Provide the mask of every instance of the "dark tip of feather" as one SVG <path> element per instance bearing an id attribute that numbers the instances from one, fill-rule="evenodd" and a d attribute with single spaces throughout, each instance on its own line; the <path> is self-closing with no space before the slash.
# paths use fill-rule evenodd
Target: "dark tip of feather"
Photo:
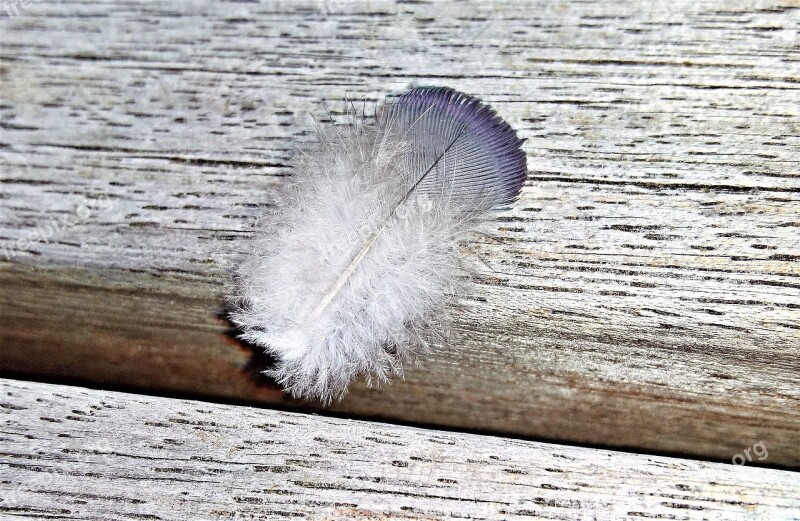
<path id="1" fill-rule="evenodd" d="M 434 158 L 434 167 L 438 162 L 440 170 L 432 182 L 449 182 L 457 196 L 469 199 L 484 207 L 502 208 L 516 200 L 527 177 L 526 154 L 519 148 L 525 140 L 518 138 L 515 131 L 493 109 L 476 98 L 447 87 L 419 87 L 411 90 L 396 100 L 389 109 L 389 119 L 395 121 L 398 130 L 408 132 L 417 147 L 419 158 Z M 461 161 L 460 167 L 442 167 L 441 164 L 456 165 Z"/>

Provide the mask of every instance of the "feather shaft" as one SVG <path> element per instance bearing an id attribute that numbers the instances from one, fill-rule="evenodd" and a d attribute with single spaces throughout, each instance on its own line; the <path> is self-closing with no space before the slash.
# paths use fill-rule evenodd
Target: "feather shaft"
<path id="1" fill-rule="evenodd" d="M 413 184 L 398 203 L 392 208 L 391 212 L 384 220 L 379 227 L 368 239 L 366 243 L 356 255 L 337 279 L 328 291 L 324 294 L 319 303 L 302 323 L 318 318 L 336 296 L 344 287 L 351 276 L 355 271 L 358 266 L 371 249 L 376 242 L 379 236 L 389 225 L 399 209 L 408 199 L 414 191 L 426 177 L 446 155 L 461 136 L 463 133 L 463 129 L 450 144 L 435 160 L 419 179 Z"/>

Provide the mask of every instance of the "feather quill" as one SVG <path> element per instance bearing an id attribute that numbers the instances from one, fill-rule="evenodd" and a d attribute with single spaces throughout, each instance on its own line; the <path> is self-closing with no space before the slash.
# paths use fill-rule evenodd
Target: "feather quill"
<path id="1" fill-rule="evenodd" d="M 445 305 L 459 289 L 460 261 L 458 251 L 468 232 L 495 210 L 504 209 L 516 199 L 527 176 L 525 156 L 515 132 L 492 109 L 475 98 L 449 88 L 427 87 L 412 89 L 382 110 L 373 122 L 355 120 L 346 132 L 320 130 L 319 148 L 299 155 L 294 162 L 294 174 L 279 193 L 277 209 L 264 218 L 247 258 L 239 268 L 232 320 L 241 328 L 243 339 L 267 350 L 277 359 L 275 368 L 267 372 L 295 397 L 313 397 L 327 403 L 344 395 L 349 383 L 362 372 L 370 383 L 387 381 L 392 375 L 401 374 L 403 364 L 428 351 L 430 337 L 443 328 Z"/>

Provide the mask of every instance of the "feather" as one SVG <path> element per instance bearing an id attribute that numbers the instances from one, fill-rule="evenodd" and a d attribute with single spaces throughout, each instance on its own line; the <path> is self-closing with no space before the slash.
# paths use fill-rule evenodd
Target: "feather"
<path id="1" fill-rule="evenodd" d="M 494 211 L 506 208 L 516 199 L 527 176 L 525 156 L 515 132 L 493 110 L 475 98 L 447 88 L 427 87 L 411 90 L 387 106 L 373 121 L 355 120 L 345 132 L 320 130 L 320 146 L 294 159 L 294 174 L 280 192 L 277 209 L 263 219 L 246 260 L 239 266 L 232 321 L 241 328 L 243 339 L 265 349 L 276 358 L 276 366 L 267 372 L 295 397 L 314 397 L 326 403 L 343 396 L 351 380 L 364 373 L 369 383 L 388 381 L 391 376 L 402 374 L 402 365 L 429 351 L 429 340 L 446 328 L 445 305 L 460 291 L 462 267 L 458 251 L 472 228 Z"/>

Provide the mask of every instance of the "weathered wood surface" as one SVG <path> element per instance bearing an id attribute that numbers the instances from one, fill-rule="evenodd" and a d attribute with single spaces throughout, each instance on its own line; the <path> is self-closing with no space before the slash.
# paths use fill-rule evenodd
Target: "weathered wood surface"
<path id="1" fill-rule="evenodd" d="M 229 273 L 262 205 L 271 202 L 269 189 L 282 181 L 293 149 L 313 138 L 310 113 L 340 110 L 345 96 L 373 103 L 416 82 L 452 86 L 488 100 L 527 140 L 530 174 L 520 202 L 477 237 L 481 274 L 460 306 L 453 339 L 439 354 L 385 390 L 359 386 L 333 410 L 360 415 L 725 460 L 760 441 L 770 448 L 769 465 L 800 466 L 800 175 L 800 48 L 797 1 L 635 2 L 457 3 L 321 2 L 113 2 L 39 1 L 12 17 L 0 16 L 0 244 L 10 259 L 0 267 L 0 369 L 6 373 L 70 378 L 81 382 L 313 407 L 285 400 L 274 385 L 258 385 L 247 370 L 249 354 L 226 335 L 227 325 L 219 317 Z M 59 226 L 45 241 L 27 237 Z"/>
<path id="2" fill-rule="evenodd" d="M 3 426 L 0 435 L 0 514 L 13 518 L 204 520 L 208 519 L 570 519 L 800 519 L 800 473 L 617 452 L 272 411 L 0 379 L 0 408 Z"/>

